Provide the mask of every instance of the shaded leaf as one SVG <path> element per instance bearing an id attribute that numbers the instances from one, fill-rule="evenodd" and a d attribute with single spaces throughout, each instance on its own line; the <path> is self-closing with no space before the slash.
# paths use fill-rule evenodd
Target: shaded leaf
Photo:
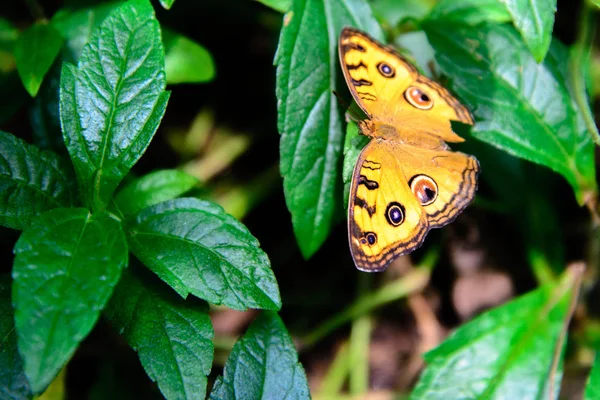
<path id="1" fill-rule="evenodd" d="M 556 11 L 556 0 L 497 0 L 505 5 L 507 10 L 511 14 L 515 27 L 519 30 L 524 41 L 537 62 L 541 62 L 544 58 L 550 46 L 554 21 L 554 15 Z"/>
<path id="2" fill-rule="evenodd" d="M 143 210 L 129 228 L 129 243 L 134 254 L 146 265 L 183 297 L 189 293 L 215 304 L 222 304 L 234 309 L 241 310 L 249 308 L 280 309 L 281 303 L 278 288 L 267 255 L 260 249 L 258 241 L 249 233 L 245 226 L 223 211 L 221 207 L 212 203 L 192 198 L 182 198 L 161 203 Z"/>
<path id="3" fill-rule="evenodd" d="M 286 13 L 291 7 L 292 3 L 292 0 L 255 0 L 273 9 L 282 13 Z"/>
<path id="4" fill-rule="evenodd" d="M 14 26 L 12 22 L 7 19 L 0 17 L 0 59 L 13 53 L 15 44 L 19 36 L 19 30 Z"/>
<path id="5" fill-rule="evenodd" d="M 42 83 L 44 77 L 50 68 L 60 51 L 63 41 L 62 37 L 58 31 L 52 26 L 46 23 L 36 23 L 21 33 L 15 45 L 14 54 L 18 71 L 24 86 L 31 96 L 35 97 Z"/>
<path id="6" fill-rule="evenodd" d="M 0 342 L 0 398 L 8 400 L 28 399 L 32 397 L 28 382 L 23 369 L 22 361 L 17 348 L 17 337 L 14 326 L 14 316 L 11 301 L 11 282 L 10 275 L 2 275 L 0 278 L 0 338 L 3 338 Z"/>
<path id="7" fill-rule="evenodd" d="M 201 83 L 213 80 L 215 73 L 215 66 L 212 58 L 209 52 L 199 44 L 182 35 L 164 28 L 162 32 L 165 51 L 165 66 L 167 81 L 168 84 L 186 83 Z"/>
<path id="8" fill-rule="evenodd" d="M 119 191 L 115 198 L 115 202 L 120 212 L 126 215 L 134 214 L 149 206 L 157 204 L 164 201 L 173 199 L 187 192 L 200 183 L 195 177 L 191 176 L 180 170 L 159 170 L 150 173 L 129 183 Z"/>
<path id="9" fill-rule="evenodd" d="M 501 23 L 511 21 L 511 15 L 507 12 L 506 7 L 497 0 L 440 0 L 433 8 L 427 17 L 430 20 L 443 20 L 459 22 L 471 25 L 475 25 L 485 21 Z"/>
<path id="10" fill-rule="evenodd" d="M 34 393 L 40 393 L 46 388 L 72 355 L 78 345 L 92 329 L 118 281 L 122 270 L 127 264 L 127 248 L 124 234 L 118 222 L 104 214 L 90 214 L 87 210 L 78 208 L 52 210 L 34 219 L 18 240 L 14 250 L 16 256 L 13 269 L 13 301 L 19 350 L 24 360 L 25 370 Z"/>
<path id="11" fill-rule="evenodd" d="M 597 194 L 594 165 L 594 146 L 580 110 L 575 103 L 565 80 L 567 73 L 569 54 L 566 48 L 555 40 L 543 64 L 536 64 L 517 34 L 511 27 L 500 25 L 480 25 L 476 28 L 436 21 L 424 23 L 424 27 L 431 44 L 436 49 L 436 58 L 444 72 L 450 76 L 456 91 L 474 113 L 477 125 L 471 130 L 474 136 L 511 154 L 549 167 L 564 176 L 571 185 L 580 204 Z"/>
<path id="12" fill-rule="evenodd" d="M 419 20 L 425 17 L 428 13 L 433 5 L 431 1 L 415 0 L 372 0 L 370 3 L 374 13 L 382 25 L 391 27 L 395 27 L 404 22 L 404 21 Z"/>
<path id="13" fill-rule="evenodd" d="M 40 150 L 8 133 L 0 131 L 0 224 L 15 229 L 24 229 L 32 218 L 50 209 L 74 205 L 74 194 L 71 186 L 73 177 L 70 166 L 54 153 Z"/>
<path id="14" fill-rule="evenodd" d="M 184 300 L 171 291 L 164 284 L 160 285 L 144 276 L 130 270 L 124 272 L 122 277 L 107 308 L 107 314 L 111 323 L 125 338 L 131 347 L 138 352 L 142 365 L 151 379 L 156 382 L 166 399 L 204 399 L 206 394 L 207 376 L 210 372 L 213 359 L 213 330 L 206 303 L 193 298 Z"/>
<path id="15" fill-rule="evenodd" d="M 280 147 L 281 173 L 284 179 L 284 190 L 287 206 L 291 213 L 295 235 L 303 255 L 308 258 L 317 251 L 336 222 L 336 213 L 343 209 L 341 205 L 342 184 L 339 174 L 344 133 L 342 117 L 343 110 L 332 91 L 346 88 L 342 80 L 338 79 L 341 73 L 338 60 L 337 44 L 340 31 L 345 26 L 356 26 L 381 39 L 383 35 L 367 3 L 360 0 L 301 0 L 294 1 L 291 11 L 286 14 L 276 57 L 277 72 L 276 91 L 278 102 L 278 128 L 281 135 Z"/>
<path id="16" fill-rule="evenodd" d="M 584 400 L 595 400 L 600 398 L 600 359 L 596 353 L 595 361 L 592 368 L 590 372 L 585 390 Z"/>
<path id="17" fill-rule="evenodd" d="M 163 8 L 167 9 L 167 10 L 171 8 L 175 1 L 176 0 L 159 0 Z"/>
<path id="18" fill-rule="evenodd" d="M 214 400 L 241 399 L 310 399 L 310 395 L 306 376 L 302 366 L 299 362 L 297 353 L 293 343 L 283 323 L 277 314 L 273 312 L 263 312 L 251 325 L 245 334 L 235 345 L 229 356 L 224 369 L 223 376 L 219 377 L 215 383 L 209 398 Z"/>
<path id="19" fill-rule="evenodd" d="M 76 62 L 79 58 L 84 47 L 91 38 L 92 34 L 112 11 L 123 3 L 122 1 L 109 1 L 76 10 L 72 10 L 67 8 L 59 10 L 52 18 L 51 23 L 61 34 L 65 40 L 66 50 L 65 59 L 70 62 Z"/>
<path id="20" fill-rule="evenodd" d="M 412 399 L 488 398 L 525 399 L 553 398 L 559 393 L 548 394 L 550 378 L 554 380 L 556 390 L 560 385 L 561 371 L 552 371 L 553 358 L 556 351 L 564 351 L 564 346 L 557 349 L 562 328 L 567 323 L 568 309 L 581 271 L 569 270 L 558 283 L 546 285 L 505 305 L 484 313 L 470 322 L 460 327 L 438 347 L 425 355 L 427 366 L 411 396 Z"/>
<path id="21" fill-rule="evenodd" d="M 145 0 L 132 0 L 112 12 L 95 32 L 89 44 L 84 47 L 77 67 L 67 64 L 63 67 L 61 79 L 60 110 L 64 139 L 76 171 L 81 191 L 86 204 L 93 210 L 104 208 L 121 180 L 144 152 L 153 136 L 164 113 L 169 95 L 165 89 L 164 55 L 160 38 L 160 30 L 151 5 Z"/>

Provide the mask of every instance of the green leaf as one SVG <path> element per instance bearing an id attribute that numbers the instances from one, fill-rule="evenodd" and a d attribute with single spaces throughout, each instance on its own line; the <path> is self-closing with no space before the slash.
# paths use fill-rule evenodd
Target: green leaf
<path id="1" fill-rule="evenodd" d="M 19 350 L 24 360 L 25 371 L 34 393 L 40 393 L 46 388 L 69 359 L 78 345 L 92 329 L 119 279 L 122 269 L 127 265 L 128 257 L 126 239 L 119 222 L 104 214 L 90 214 L 87 210 L 78 208 L 52 210 L 36 218 L 19 238 L 14 250 L 16 256 L 13 269 L 13 301 Z"/>
<path id="2" fill-rule="evenodd" d="M 129 243 L 134 254 L 146 265 L 183 297 L 189 293 L 215 304 L 223 304 L 233 309 L 242 310 L 249 308 L 280 309 L 281 303 L 278 288 L 267 256 L 259 247 L 259 243 L 248 231 L 245 226 L 223 211 L 221 207 L 212 203 L 192 198 L 183 198 L 161 203 L 143 210 L 129 228 Z"/>
<path id="3" fill-rule="evenodd" d="M 159 285 L 141 274 L 137 274 L 125 270 L 106 311 L 110 322 L 125 338 L 131 347 L 137 351 L 143 367 L 151 379 L 156 382 L 166 399 L 204 399 L 206 395 L 207 376 L 210 372 L 213 359 L 213 330 L 206 303 L 194 298 L 183 300 L 163 284 Z"/>
<path id="4" fill-rule="evenodd" d="M 27 399 L 32 397 L 30 387 L 24 372 L 22 361 L 17 348 L 17 337 L 14 326 L 14 318 L 11 300 L 11 289 L 10 291 L 11 280 L 9 275 L 2 275 L 0 278 L 0 338 L 3 338 L 0 342 L 0 398 L 5 399 Z"/>
<path id="5" fill-rule="evenodd" d="M 243 399 L 311 399 L 304 369 L 298 360 L 298 356 L 292 340 L 279 316 L 273 312 L 263 312 L 251 325 L 245 334 L 235 345 L 229 356 L 224 369 L 223 376 L 219 377 L 215 383 L 209 398 L 214 400 Z"/>
<path id="6" fill-rule="evenodd" d="M 410 399 L 498 398 L 515 399 L 529 398 L 534 399 L 556 398 L 558 392 L 548 395 L 550 378 L 555 381 L 554 390 L 559 389 L 561 373 L 552 369 L 555 352 L 563 352 L 565 343 L 559 339 L 563 328 L 568 322 L 568 310 L 582 271 L 570 270 L 558 283 L 546 285 L 505 305 L 484 313 L 470 322 L 460 327 L 438 347 L 425 355 L 427 365 Z"/>
<path id="7" fill-rule="evenodd" d="M 61 34 L 65 40 L 66 54 L 65 58 L 70 62 L 76 62 L 80 56 L 84 47 L 90 39 L 92 34 L 112 11 L 123 3 L 122 1 L 116 1 L 112 2 L 107 2 L 83 8 L 79 10 L 61 9 L 52 17 L 51 23 Z"/>
<path id="8" fill-rule="evenodd" d="M 487 21 L 501 23 L 511 21 L 511 16 L 507 11 L 505 6 L 501 4 L 499 0 L 440 0 L 433 8 L 427 17 L 430 20 L 442 20 L 460 22 L 465 24 L 474 25 Z"/>
<path id="9" fill-rule="evenodd" d="M 0 224 L 15 229 L 24 229 L 29 223 L 32 218 L 50 209 L 74 205 L 74 194 L 71 186 L 73 178 L 70 166 L 57 155 L 51 152 L 43 151 L 17 138 L 13 135 L 0 131 Z"/>
<path id="10" fill-rule="evenodd" d="M 60 51 L 63 41 L 62 37 L 58 31 L 52 26 L 46 23 L 38 23 L 33 25 L 21 33 L 15 45 L 14 54 L 18 71 L 24 86 L 31 96 L 35 97 L 42 83 L 43 78 L 50 68 Z"/>
<path id="11" fill-rule="evenodd" d="M 115 202 L 120 212 L 126 215 L 131 215 L 139 212 L 144 208 L 157 204 L 161 202 L 173 199 L 187 192 L 196 186 L 199 182 L 196 178 L 178 170 L 159 170 L 150 173 L 129 183 L 121 189 L 115 198 Z"/>
<path id="12" fill-rule="evenodd" d="M 171 8 L 175 1 L 176 0 L 159 0 L 163 8 L 167 9 L 167 10 Z"/>
<path id="13" fill-rule="evenodd" d="M 202 83 L 212 81 L 215 75 L 215 68 L 213 60 L 210 54 L 204 47 L 182 35 L 171 31 L 167 29 L 162 30 L 165 53 L 165 65 L 167 81 L 168 84 L 186 83 Z"/>
<path id="14" fill-rule="evenodd" d="M 497 0 L 504 5 L 512 17 L 514 25 L 519 31 L 525 43 L 537 62 L 543 61 L 550 46 L 552 39 L 552 33 L 554 22 L 554 15 L 556 11 L 556 0 Z"/>
<path id="15" fill-rule="evenodd" d="M 584 400 L 595 400 L 600 398 L 600 357 L 596 354 L 595 360 L 592 368 L 590 372 L 585 390 Z"/>
<path id="16" fill-rule="evenodd" d="M 144 152 L 152 138 L 164 113 L 169 95 L 165 90 L 164 54 L 160 37 L 160 30 L 151 5 L 145 0 L 131 0 L 112 12 L 95 32 L 88 45 L 84 47 L 77 67 L 67 64 L 63 67 L 61 79 L 60 112 L 64 138 L 76 171 L 81 191 L 86 204 L 93 210 L 104 209 L 118 184 Z"/>
<path id="17" fill-rule="evenodd" d="M 435 2 L 430 1 L 416 0 L 372 0 L 370 3 L 374 13 L 378 19 L 383 25 L 394 29 L 405 21 L 413 20 L 420 20 L 426 16 Z"/>
<path id="18" fill-rule="evenodd" d="M 380 40 L 383 36 L 381 29 L 377 24 L 367 3 L 361 0 L 294 0 L 291 11 L 286 14 L 276 57 L 277 72 L 276 91 L 278 102 L 278 128 L 281 135 L 280 147 L 281 171 L 284 181 L 284 190 L 287 206 L 291 213 L 295 235 L 304 257 L 309 257 L 316 252 L 327 237 L 336 221 L 336 213 L 344 209 L 340 203 L 342 187 L 339 175 L 344 135 L 342 116 L 343 109 L 332 91 L 347 90 L 344 82 L 340 79 L 337 46 L 340 31 L 345 26 L 353 26 L 363 29 Z"/>
<path id="19" fill-rule="evenodd" d="M 471 132 L 475 137 L 516 156 L 544 165 L 563 175 L 571 185 L 580 204 L 597 194 L 594 165 L 594 146 L 591 135 L 586 128 L 582 113 L 576 104 L 567 84 L 569 51 L 555 39 L 543 64 L 536 64 L 517 34 L 511 27 L 496 25 L 480 25 L 476 28 L 455 24 L 436 21 L 423 24 L 442 70 L 451 77 L 454 89 L 474 113 L 476 124 Z"/>
<path id="20" fill-rule="evenodd" d="M 255 0 L 273 9 L 282 13 L 286 13 L 291 7 L 292 3 L 292 0 Z"/>
<path id="21" fill-rule="evenodd" d="M 342 171 L 344 186 L 344 206 L 347 208 L 353 171 L 361 151 L 368 143 L 370 139 L 366 136 L 360 134 L 359 129 L 357 124 L 352 122 L 347 125 L 345 142 L 344 145 L 344 149 L 343 172 Z"/>

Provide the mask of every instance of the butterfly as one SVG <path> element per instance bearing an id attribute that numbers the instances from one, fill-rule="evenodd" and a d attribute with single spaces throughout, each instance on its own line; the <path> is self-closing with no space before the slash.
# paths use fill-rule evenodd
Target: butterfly
<path id="1" fill-rule="evenodd" d="M 395 50 L 378 42 L 366 34 L 353 28 L 343 28 L 339 41 L 339 56 L 345 79 L 354 99 L 368 118 L 358 121 L 361 133 L 371 138 L 360 154 L 353 171 L 348 208 L 348 231 L 351 253 L 357 268 L 369 272 L 382 271 L 396 258 L 409 253 L 421 246 L 429 230 L 442 227 L 453 221 L 474 199 L 480 165 L 475 157 L 459 152 L 451 151 L 446 142 L 456 143 L 465 141 L 452 130 L 451 120 L 473 125 L 473 118 L 469 111 L 442 86 L 419 73 L 417 69 Z"/>

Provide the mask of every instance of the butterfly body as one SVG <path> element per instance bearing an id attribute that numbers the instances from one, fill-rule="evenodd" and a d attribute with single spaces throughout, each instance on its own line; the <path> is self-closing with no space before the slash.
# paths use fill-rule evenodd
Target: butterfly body
<path id="1" fill-rule="evenodd" d="M 428 231 L 448 224 L 473 200 L 476 189 L 479 164 L 474 157 L 458 152 L 452 152 L 446 142 L 463 142 L 462 138 L 452 131 L 450 120 L 473 124 L 472 115 L 451 94 L 438 84 L 419 74 L 415 67 L 392 49 L 381 44 L 358 30 L 345 27 L 340 36 L 340 60 L 348 86 L 356 102 L 367 115 L 367 119 L 359 122 L 361 133 L 372 138 L 359 156 L 353 174 L 349 202 L 349 239 L 352 255 L 358 269 L 371 272 L 384 270 L 395 257 L 409 253 L 421 246 Z"/>

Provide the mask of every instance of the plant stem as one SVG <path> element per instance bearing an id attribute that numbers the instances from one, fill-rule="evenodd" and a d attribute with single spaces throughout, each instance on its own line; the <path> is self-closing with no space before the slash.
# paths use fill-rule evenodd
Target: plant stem
<path id="1" fill-rule="evenodd" d="M 436 248 L 431 250 L 426 254 L 419 267 L 414 269 L 405 276 L 378 289 L 377 291 L 360 296 L 357 300 L 344 310 L 324 322 L 313 331 L 304 337 L 302 342 L 305 346 L 309 347 L 315 344 L 334 330 L 351 320 L 355 319 L 383 305 L 403 298 L 410 294 L 421 290 L 426 286 L 429 281 L 431 270 L 437 261 L 439 254 L 439 249 Z"/>
<path id="2" fill-rule="evenodd" d="M 349 384 L 350 394 L 356 396 L 364 394 L 368 391 L 369 371 L 369 353 L 371 329 L 372 327 L 370 315 L 366 314 L 359 317 L 353 321 L 350 338 L 349 361 Z M 372 274 L 360 274 L 358 281 L 358 298 L 368 295 L 370 290 Z"/>
<path id="3" fill-rule="evenodd" d="M 591 9 L 591 5 L 588 0 L 583 2 L 580 20 L 580 27 L 575 45 L 573 47 L 569 65 L 569 72 L 571 84 L 573 88 L 573 97 L 583 115 L 586 126 L 595 143 L 600 147 L 600 134 L 595 124 L 595 121 L 590 109 L 585 86 L 584 75 L 582 71 L 586 70 L 584 64 L 589 62 L 589 55 L 590 55 L 595 28 L 594 14 Z"/>

